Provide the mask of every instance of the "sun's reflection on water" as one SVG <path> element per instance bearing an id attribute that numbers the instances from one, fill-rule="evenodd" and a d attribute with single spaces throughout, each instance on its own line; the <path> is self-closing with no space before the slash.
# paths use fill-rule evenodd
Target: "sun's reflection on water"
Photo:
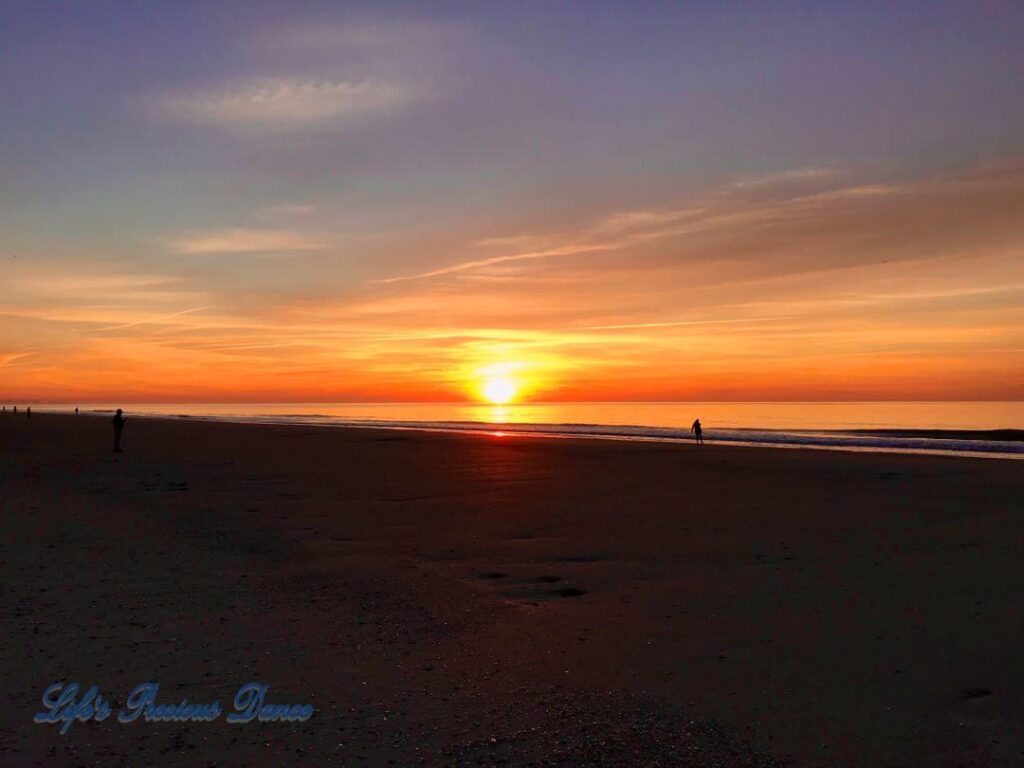
<path id="1" fill-rule="evenodd" d="M 495 406 L 489 409 L 487 420 L 489 423 L 498 424 L 504 424 L 508 422 L 510 417 L 509 410 L 506 406 Z"/>

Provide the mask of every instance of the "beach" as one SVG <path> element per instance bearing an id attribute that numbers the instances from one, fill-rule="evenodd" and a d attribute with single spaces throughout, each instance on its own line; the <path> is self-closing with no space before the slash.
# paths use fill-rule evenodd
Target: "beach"
<path id="1" fill-rule="evenodd" d="M 1021 677 L 1024 464 L 1009 460 L 360 429 L 228 424 L 177 419 L 128 419 L 123 454 L 112 454 L 108 417 L 8 413 L 0 417 L 0 494 L 3 552 L 0 748 L 4 765 L 569 765 L 674 766 L 1013 766 L 1024 761 L 1024 697 L 1016 683 Z M 228 702 L 244 682 L 263 681 L 274 700 L 313 704 L 316 714 L 303 723 L 76 723 L 67 734 L 32 721 L 46 687 L 57 680 L 97 686 L 118 705 L 139 682 L 159 682 L 162 699 Z"/>

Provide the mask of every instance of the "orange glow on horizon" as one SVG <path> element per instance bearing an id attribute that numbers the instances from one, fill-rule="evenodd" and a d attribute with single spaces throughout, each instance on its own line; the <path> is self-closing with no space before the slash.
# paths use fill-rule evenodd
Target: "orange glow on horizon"
<path id="1" fill-rule="evenodd" d="M 40 246 L 9 260 L 0 294 L 0 396 L 8 402 L 470 402 L 490 405 L 584 401 L 687 401 L 1018 400 L 1024 396 L 1024 277 L 1019 222 L 1024 214 L 1024 163 L 1007 162 L 990 168 L 886 185 L 852 186 L 838 178 L 816 194 L 767 181 L 754 187 L 734 186 L 675 207 L 595 212 L 587 225 L 485 241 L 461 232 L 445 236 L 443 248 L 413 237 L 379 246 L 395 249 L 395 260 L 360 278 L 325 271 L 311 251 L 297 250 L 288 262 L 305 281 L 281 285 L 274 279 L 279 261 L 249 258 L 250 270 L 226 266 L 227 243 L 201 241 L 226 259 L 111 262 L 84 247 L 73 262 Z M 252 248 L 256 233 L 231 231 L 235 249 Z M 860 233 L 873 232 L 867 248 Z"/>

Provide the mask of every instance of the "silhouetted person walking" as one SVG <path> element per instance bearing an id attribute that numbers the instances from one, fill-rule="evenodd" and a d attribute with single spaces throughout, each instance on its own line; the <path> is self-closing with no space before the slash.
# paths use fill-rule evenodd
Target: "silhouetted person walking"
<path id="1" fill-rule="evenodd" d="M 698 444 L 703 444 L 703 433 L 702 426 L 699 419 L 696 419 L 691 426 L 691 430 L 694 434 L 695 440 Z"/>
<path id="2" fill-rule="evenodd" d="M 127 419 L 123 415 L 122 409 L 117 409 L 112 421 L 114 432 L 114 443 L 113 452 L 119 453 L 123 451 L 120 446 L 122 434 Z"/>

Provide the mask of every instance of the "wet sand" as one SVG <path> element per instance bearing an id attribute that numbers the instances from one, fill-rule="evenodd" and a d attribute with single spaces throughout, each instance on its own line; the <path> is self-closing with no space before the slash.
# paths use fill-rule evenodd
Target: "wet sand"
<path id="1" fill-rule="evenodd" d="M 214 424 L 181 420 L 129 420 L 122 455 L 109 454 L 111 430 L 106 418 L 9 414 L 0 418 L 2 622 L 0 652 L 0 761 L 4 766 L 141 765 L 310 765 L 935 766 L 1007 766 L 1024 764 L 1023 635 L 1024 465 L 1016 461 L 341 429 Z M 219 700 L 226 707 L 239 685 L 256 679 L 269 685 L 271 701 L 311 702 L 318 710 L 307 723 L 76 723 L 67 735 L 31 722 L 45 687 L 57 679 L 97 686 L 117 706 L 138 682 L 159 681 L 162 702 Z"/>

